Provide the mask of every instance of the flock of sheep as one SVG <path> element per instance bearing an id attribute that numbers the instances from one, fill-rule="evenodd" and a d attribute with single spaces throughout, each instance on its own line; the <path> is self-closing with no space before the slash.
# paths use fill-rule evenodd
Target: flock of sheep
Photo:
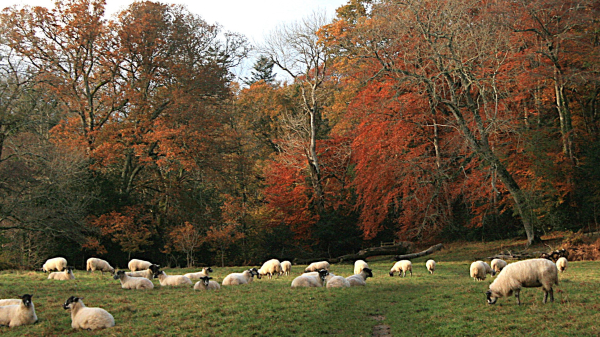
<path id="1" fill-rule="evenodd" d="M 498 298 L 515 294 L 518 304 L 520 304 L 519 294 L 522 287 L 542 287 L 545 293 L 544 304 L 549 296 L 553 302 L 553 285 L 558 283 L 558 270 L 563 271 L 567 268 L 567 260 L 563 257 L 554 262 L 544 258 L 527 260 L 507 264 L 504 260 L 497 259 L 491 260 L 491 266 L 482 261 L 473 262 L 470 267 L 470 274 L 476 281 L 484 280 L 488 274 L 499 274 L 486 293 L 488 304 L 495 304 Z M 154 289 L 152 279 L 157 278 L 161 286 L 193 286 L 193 290 L 217 290 L 222 287 L 208 275 L 213 271 L 209 266 L 198 272 L 181 275 L 169 275 L 160 270 L 160 266 L 147 261 L 133 259 L 128 263 L 129 273 L 122 270 L 117 271 L 105 260 L 94 258 L 87 259 L 86 270 L 90 272 L 98 271 L 111 273 L 114 279 L 119 280 L 123 289 Z M 315 262 L 306 267 L 303 274 L 293 279 L 290 287 L 321 287 L 334 288 L 358 286 L 365 286 L 367 278 L 374 276 L 366 261 L 358 260 L 354 266 L 354 274 L 345 278 L 330 272 L 330 265 L 327 261 Z M 115 325 L 114 317 L 104 309 L 85 306 L 81 298 L 70 296 L 62 307 L 71 311 L 72 328 L 93 330 L 111 327 Z M 0 299 L 0 324 L 12 327 L 35 323 L 37 319 L 31 294 L 26 294 L 17 299 Z M 279 262 L 276 258 L 265 262 L 260 269 L 251 268 L 240 273 L 231 273 L 222 280 L 222 286 L 250 284 L 255 278 L 290 275 L 292 265 L 289 261 Z M 74 279 L 72 268 L 68 266 L 66 259 L 60 257 L 47 260 L 41 269 L 45 272 L 51 272 L 47 279 L 64 280 Z M 402 260 L 395 263 L 389 272 L 390 276 L 398 275 L 405 277 L 408 271 L 412 277 L 412 263 L 408 260 Z M 428 260 L 425 265 L 430 274 L 434 273 L 437 263 L 433 260 Z M 199 280 L 194 284 L 191 280 Z"/>

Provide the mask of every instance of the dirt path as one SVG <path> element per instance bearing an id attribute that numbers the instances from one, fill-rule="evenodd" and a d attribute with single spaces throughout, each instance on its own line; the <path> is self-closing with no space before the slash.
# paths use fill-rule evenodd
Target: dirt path
<path id="1" fill-rule="evenodd" d="M 387 337 L 392 336 L 391 332 L 391 328 L 389 325 L 383 324 L 382 323 L 373 327 L 372 336 L 373 337 Z M 382 322 L 385 320 L 385 316 L 379 315 L 374 315 L 369 317 L 373 319 Z"/>

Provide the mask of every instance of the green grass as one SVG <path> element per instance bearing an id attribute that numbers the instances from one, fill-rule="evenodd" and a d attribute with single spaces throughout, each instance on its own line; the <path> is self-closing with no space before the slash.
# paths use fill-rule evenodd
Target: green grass
<path id="1" fill-rule="evenodd" d="M 503 298 L 495 305 L 486 305 L 484 293 L 492 279 L 476 282 L 469 278 L 469 265 L 472 260 L 460 260 L 460 256 L 484 256 L 488 252 L 477 251 L 483 247 L 477 244 L 470 247 L 463 245 L 425 257 L 413 260 L 413 277 L 389 277 L 388 273 L 393 263 L 387 258 L 377 258 L 368 261 L 374 272 L 374 278 L 367 280 L 367 286 L 343 289 L 310 288 L 290 289 L 292 278 L 301 273 L 305 266 L 292 266 L 293 276 L 256 280 L 251 285 L 226 287 L 214 292 L 202 292 L 187 288 L 162 288 L 155 279 L 155 289 L 148 291 L 121 290 L 119 281 L 99 274 L 90 275 L 82 271 L 75 271 L 76 281 L 46 280 L 47 275 L 40 272 L 7 271 L 0 273 L 0 298 L 14 298 L 16 294 L 33 293 L 39 322 L 34 325 L 14 328 L 0 327 L 0 334 L 4 336 L 29 336 L 90 335 L 89 331 L 72 331 L 70 314 L 61 307 L 70 295 L 83 296 L 86 306 L 99 306 L 112 313 L 116 321 L 116 327 L 93 333 L 98 336 L 256 336 L 268 335 L 275 336 L 371 336 L 374 326 L 384 324 L 390 326 L 393 336 L 524 336 L 600 336 L 600 262 L 571 262 L 566 272 L 560 275 L 561 284 L 555 289 L 555 303 L 542 305 L 543 293 L 540 288 L 528 288 L 521 292 L 522 306 L 517 306 L 514 298 Z M 228 273 L 242 271 L 244 267 L 214 268 L 213 277 L 220 282 Z M 345 276 L 352 274 L 352 265 L 333 265 L 332 272 Z M 427 258 L 434 258 L 438 263 L 435 275 L 429 275 L 423 265 Z M 186 273 L 191 269 L 166 270 L 168 274 Z"/>

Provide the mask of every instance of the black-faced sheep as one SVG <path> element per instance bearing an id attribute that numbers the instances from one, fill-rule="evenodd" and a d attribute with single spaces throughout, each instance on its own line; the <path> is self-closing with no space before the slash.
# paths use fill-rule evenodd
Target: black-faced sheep
<path id="1" fill-rule="evenodd" d="M 318 276 L 310 273 L 301 275 L 297 277 L 292 281 L 291 286 L 292 288 L 303 287 L 322 287 L 325 281 L 326 277 L 329 273 L 326 269 L 322 269 L 318 271 Z"/>
<path id="2" fill-rule="evenodd" d="M 193 285 L 193 282 L 187 277 L 183 275 L 168 275 L 163 271 L 159 271 L 153 276 L 158 279 L 161 286 L 189 286 Z"/>
<path id="3" fill-rule="evenodd" d="M 63 306 L 64 310 L 70 309 L 72 321 L 72 329 L 79 329 L 94 330 L 112 327 L 115 325 L 114 317 L 104 309 L 93 307 L 86 307 L 82 301 L 82 298 L 71 296 L 66 301 Z"/>
<path id="4" fill-rule="evenodd" d="M 509 264 L 503 269 L 491 285 L 486 293 L 488 304 L 495 304 L 498 298 L 510 295 L 514 293 L 517 300 L 517 304 L 521 304 L 519 295 L 522 287 L 541 287 L 544 291 L 544 296 L 543 303 L 547 302 L 548 295 L 550 295 L 550 301 L 554 302 L 553 291 L 553 286 L 558 284 L 558 270 L 554 262 L 543 258 L 541 259 L 534 259 L 521 261 Z"/>
<path id="5" fill-rule="evenodd" d="M 67 267 L 67 261 L 65 258 L 61 257 L 55 257 L 57 258 L 48 259 L 44 264 L 42 267 L 43 272 L 48 272 L 56 270 L 57 271 L 62 271 L 66 269 Z"/>
<path id="6" fill-rule="evenodd" d="M 26 294 L 21 297 L 20 303 L 16 304 L 6 305 L 0 306 L 0 325 L 3 325 L 11 327 L 16 327 L 16 326 L 32 324 L 36 322 L 37 318 L 34 305 L 32 301 L 32 294 Z"/>
<path id="7" fill-rule="evenodd" d="M 226 276 L 223 280 L 222 284 L 223 286 L 230 285 L 238 285 L 247 284 L 252 282 L 254 276 L 260 277 L 256 268 L 251 268 L 241 273 L 232 273 Z"/>
<path id="8" fill-rule="evenodd" d="M 198 282 L 193 286 L 194 290 L 217 290 L 221 289 L 219 283 L 215 281 L 211 281 L 212 277 L 208 276 L 202 276 Z"/>
<path id="9" fill-rule="evenodd" d="M 119 279 L 123 289 L 154 289 L 154 284 L 149 279 L 142 277 L 134 277 L 128 276 L 126 272 L 122 270 L 115 272 L 113 279 Z"/>
<path id="10" fill-rule="evenodd" d="M 101 271 L 102 276 L 104 272 L 114 273 L 115 269 L 106 261 L 101 259 L 95 258 L 89 258 L 86 262 L 86 271 L 90 272 L 94 273 L 93 272 L 97 270 Z"/>
<path id="11" fill-rule="evenodd" d="M 368 268 L 363 268 L 365 269 L 362 269 L 361 273 L 347 277 L 346 280 L 349 282 L 350 286 L 365 286 L 366 284 L 366 279 L 369 277 L 373 277 L 372 269 Z"/>
<path id="12" fill-rule="evenodd" d="M 208 274 L 213 272 L 213 271 L 211 267 L 204 267 L 200 272 L 192 273 L 188 273 L 183 275 L 193 280 L 198 279 L 200 279 L 201 277 L 208 276 L 210 275 Z"/>
<path id="13" fill-rule="evenodd" d="M 397 262 L 396 262 L 391 269 L 389 273 L 390 276 L 393 276 L 395 272 L 398 272 L 398 276 L 406 277 L 406 271 L 410 272 L 411 277 L 412 275 L 412 265 L 411 261 L 407 260 L 402 260 Z"/>
<path id="14" fill-rule="evenodd" d="M 361 273 L 364 268 L 369 268 L 367 263 L 363 260 L 356 260 L 354 264 L 354 274 L 356 275 Z"/>
<path id="15" fill-rule="evenodd" d="M 48 279 L 61 280 L 70 280 L 75 279 L 75 277 L 72 271 L 72 267 L 68 266 L 64 271 L 60 272 L 53 272 L 48 275 Z"/>

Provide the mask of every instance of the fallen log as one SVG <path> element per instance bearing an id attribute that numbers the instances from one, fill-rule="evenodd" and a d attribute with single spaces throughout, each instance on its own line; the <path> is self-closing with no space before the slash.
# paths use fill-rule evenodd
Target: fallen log
<path id="1" fill-rule="evenodd" d="M 400 242 L 390 246 L 377 247 L 373 247 L 361 250 L 355 254 L 349 254 L 341 256 L 334 258 L 321 258 L 299 259 L 294 259 L 294 264 L 308 264 L 317 261 L 327 261 L 330 263 L 353 262 L 360 259 L 365 259 L 371 256 L 386 255 L 403 254 L 407 252 L 412 250 L 413 244 L 412 242 L 404 241 Z"/>
<path id="2" fill-rule="evenodd" d="M 443 244 L 440 244 L 442 243 L 429 247 L 427 250 L 416 253 L 402 255 L 398 255 L 393 258 L 394 261 L 396 261 L 408 259 L 412 259 L 431 254 L 443 248 Z"/>

